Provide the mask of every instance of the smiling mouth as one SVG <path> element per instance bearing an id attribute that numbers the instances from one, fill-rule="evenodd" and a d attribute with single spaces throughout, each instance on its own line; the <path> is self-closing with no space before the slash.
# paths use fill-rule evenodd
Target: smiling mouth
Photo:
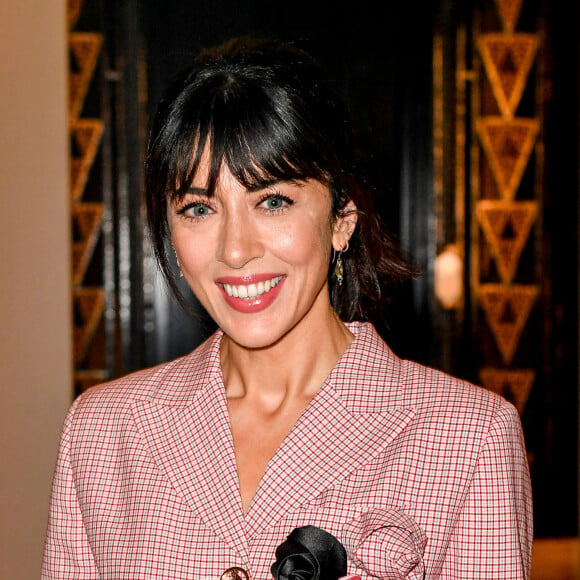
<path id="1" fill-rule="evenodd" d="M 277 276 L 268 280 L 246 285 L 234 285 L 225 283 L 221 285 L 228 296 L 246 300 L 253 300 L 262 295 L 270 291 L 278 285 L 283 278 L 283 276 Z"/>

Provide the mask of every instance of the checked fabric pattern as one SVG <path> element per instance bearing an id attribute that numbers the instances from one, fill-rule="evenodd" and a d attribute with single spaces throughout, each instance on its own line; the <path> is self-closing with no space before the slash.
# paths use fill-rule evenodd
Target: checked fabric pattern
<path id="1" fill-rule="evenodd" d="M 519 417 L 514 407 L 499 396 L 426 367 L 397 358 L 369 323 L 353 323 L 348 326 L 356 336 L 268 465 L 247 514 L 242 513 L 223 381 L 219 361 L 220 332 L 214 335 L 190 355 L 88 390 L 75 401 L 66 420 L 54 482 L 42 577 L 46 580 L 88 579 L 119 580 L 218 580 L 223 571 L 235 565 L 247 571 L 251 580 L 268 580 L 276 548 L 296 526 L 313 525 L 329 531 L 347 547 L 349 574 L 359 574 L 363 580 L 386 578 L 480 580 L 521 580 L 529 577 L 532 537 L 532 513 L 529 475 Z"/>

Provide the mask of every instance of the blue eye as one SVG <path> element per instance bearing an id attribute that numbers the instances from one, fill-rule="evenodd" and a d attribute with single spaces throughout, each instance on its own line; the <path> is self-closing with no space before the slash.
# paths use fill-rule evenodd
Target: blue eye
<path id="1" fill-rule="evenodd" d="M 282 210 L 295 202 L 289 198 L 279 193 L 274 194 L 270 194 L 266 196 L 260 200 L 259 205 L 261 205 L 267 210 L 273 212 L 277 212 Z"/>
<path id="2" fill-rule="evenodd" d="M 195 217 L 204 217 L 210 213 L 209 207 L 205 205 L 200 203 L 196 203 L 189 209 L 189 213 Z"/>
<path id="3" fill-rule="evenodd" d="M 265 199 L 266 206 L 270 209 L 278 209 L 282 208 L 284 203 L 283 200 L 277 197 L 273 197 L 266 200 Z"/>
<path id="4" fill-rule="evenodd" d="M 212 213 L 212 209 L 206 204 L 202 202 L 193 202 L 180 209 L 178 213 L 187 217 L 194 218 L 204 218 L 208 215 Z"/>

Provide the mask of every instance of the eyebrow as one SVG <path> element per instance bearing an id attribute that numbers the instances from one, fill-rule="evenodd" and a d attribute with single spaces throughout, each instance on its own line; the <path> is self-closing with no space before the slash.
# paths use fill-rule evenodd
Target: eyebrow
<path id="1" fill-rule="evenodd" d="M 273 178 L 262 180 L 258 182 L 247 187 L 247 192 L 253 192 L 258 191 L 262 189 L 265 189 L 272 186 L 282 182 L 289 182 L 293 180 L 286 180 L 278 178 Z"/>
<path id="2" fill-rule="evenodd" d="M 246 187 L 247 193 L 252 193 L 270 187 L 279 183 L 297 183 L 297 180 L 293 179 L 270 178 L 272 179 L 265 179 L 257 182 Z M 196 187 L 189 187 L 185 193 L 204 196 L 209 196 L 208 190 L 206 188 Z"/>
<path id="3" fill-rule="evenodd" d="M 189 187 L 186 191 L 187 194 L 192 194 L 196 195 L 209 196 L 208 191 L 207 189 L 198 187 Z"/>

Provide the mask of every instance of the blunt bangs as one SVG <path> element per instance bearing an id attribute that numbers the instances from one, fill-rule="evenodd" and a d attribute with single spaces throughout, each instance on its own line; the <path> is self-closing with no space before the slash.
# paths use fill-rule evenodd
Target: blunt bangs
<path id="1" fill-rule="evenodd" d="M 227 72 L 222 72 L 186 89 L 174 103 L 169 122 L 164 127 L 162 141 L 171 145 L 164 156 L 167 161 L 164 180 L 169 199 L 182 197 L 190 186 L 198 170 L 205 150 L 209 152 L 210 167 L 207 188 L 210 195 L 214 193 L 220 170 L 225 164 L 238 181 L 249 189 L 274 180 L 304 180 L 309 178 L 328 183 L 332 170 L 334 153 L 331 148 L 312 131 L 307 121 L 298 115 L 292 92 L 260 80 L 243 78 Z"/>

